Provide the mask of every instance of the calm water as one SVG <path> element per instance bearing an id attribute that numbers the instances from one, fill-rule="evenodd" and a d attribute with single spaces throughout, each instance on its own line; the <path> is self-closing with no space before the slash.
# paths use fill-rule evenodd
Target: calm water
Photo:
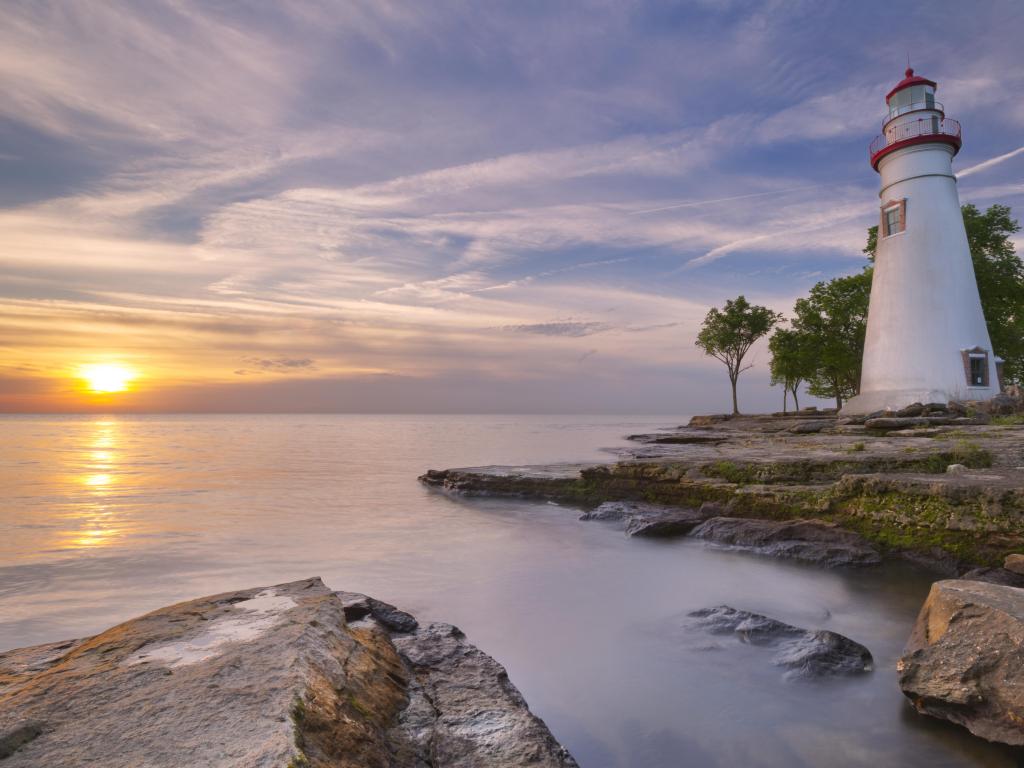
<path id="1" fill-rule="evenodd" d="M 706 548 L 697 542 L 629 540 L 608 524 L 578 522 L 572 509 L 512 501 L 457 501 L 425 490 L 415 480 L 426 468 L 609 458 L 598 449 L 622 445 L 624 434 L 679 423 L 682 417 L 202 416 L 121 418 L 14 417 L 0 419 L 0 649 L 90 634 L 164 604 L 205 594 L 320 575 L 333 588 L 367 592 L 431 619 L 450 621 L 503 663 L 532 706 L 586 768 L 716 766 L 1016 766 L 1016 756 L 910 712 L 896 686 L 894 665 L 931 579 L 907 566 L 835 573 Z M 688 610 L 724 603 L 761 612 L 798 625 L 831 628 L 866 644 L 877 659 L 875 673 L 852 681 L 785 682 L 765 649 L 735 646 L 709 647 L 709 639 L 673 631 L 672 618 Z"/>

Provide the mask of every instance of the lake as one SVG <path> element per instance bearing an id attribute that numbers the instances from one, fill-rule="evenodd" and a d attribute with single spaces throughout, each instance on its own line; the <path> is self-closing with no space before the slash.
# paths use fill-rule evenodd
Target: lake
<path id="1" fill-rule="evenodd" d="M 681 766 L 1013 766 L 1020 754 L 985 743 L 956 728 L 916 715 L 898 691 L 894 666 L 933 576 L 902 562 L 865 570 L 830 571 L 708 547 L 700 542 L 627 539 L 613 524 L 577 521 L 578 511 L 554 505 L 510 500 L 457 500 L 429 491 L 415 479 L 428 468 L 612 459 L 624 435 L 684 423 L 686 417 L 305 415 L 183 416 L 130 417 L 13 416 L 0 418 L 0 650 L 87 635 L 163 605 L 198 596 L 320 575 L 331 588 L 370 593 L 426 619 L 451 622 L 502 663 L 531 706 L 586 768 L 677 768 Z M 771 662 L 771 651 L 680 630 L 680 616 L 693 609 L 722 604 L 755 611 L 804 627 L 832 629 L 867 645 L 875 656 L 875 672 L 844 680 L 787 681 Z"/>

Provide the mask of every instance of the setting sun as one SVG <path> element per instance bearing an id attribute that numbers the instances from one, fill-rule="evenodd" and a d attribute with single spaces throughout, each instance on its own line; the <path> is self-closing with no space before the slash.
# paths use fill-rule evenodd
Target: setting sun
<path id="1" fill-rule="evenodd" d="M 113 393 L 125 391 L 130 383 L 137 377 L 136 372 L 130 368 L 116 364 L 92 364 L 83 366 L 79 370 L 79 375 L 86 383 L 89 389 L 95 393 Z"/>

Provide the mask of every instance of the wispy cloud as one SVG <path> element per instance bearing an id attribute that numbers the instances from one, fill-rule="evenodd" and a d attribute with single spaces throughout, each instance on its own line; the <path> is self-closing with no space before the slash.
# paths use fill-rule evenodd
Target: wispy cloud
<path id="1" fill-rule="evenodd" d="M 863 155 L 904 52 L 852 43 L 873 37 L 875 12 L 838 6 L 701 4 L 670 9 L 641 2 L 565 6 L 425 6 L 406 2 L 284 3 L 248 7 L 186 1 L 112 2 L 25 3 L 6 8 L 0 40 L 5 208 L 0 211 L 0 366 L 11 375 L 59 378 L 86 356 L 116 355 L 151 371 L 150 386 L 229 387 L 252 381 L 433 380 L 570 379 L 582 369 L 604 381 L 636 381 L 638 371 L 667 382 L 665 391 L 700 397 L 707 387 L 685 387 L 711 368 L 691 339 L 708 306 L 741 291 L 784 312 L 812 281 L 859 264 L 865 229 L 874 220 L 876 179 Z M 947 108 L 967 125 L 970 151 L 981 157 L 1024 121 L 1015 67 L 1020 29 L 992 23 L 997 6 L 984 3 L 909 24 L 932 43 L 985 37 L 959 64 L 944 60 L 919 67 L 940 79 Z M 1019 178 L 1009 176 L 1016 150 L 970 166 L 959 176 L 988 183 L 961 190 L 967 199 L 1006 201 L 1021 194 Z M 896 26 L 909 21 L 905 11 L 884 6 Z"/>
<path id="2" fill-rule="evenodd" d="M 1024 154 L 1024 146 L 989 159 L 982 162 L 961 170 L 956 174 L 957 178 L 964 178 L 973 174 L 987 170 L 1019 155 Z"/>

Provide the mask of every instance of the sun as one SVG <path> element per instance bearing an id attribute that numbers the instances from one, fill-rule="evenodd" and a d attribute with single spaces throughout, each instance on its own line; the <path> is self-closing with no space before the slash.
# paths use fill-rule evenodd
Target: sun
<path id="1" fill-rule="evenodd" d="M 136 372 L 129 367 L 117 364 L 91 364 L 82 366 L 79 370 L 79 375 L 86 383 L 90 391 L 101 394 L 123 392 L 137 376 Z"/>

